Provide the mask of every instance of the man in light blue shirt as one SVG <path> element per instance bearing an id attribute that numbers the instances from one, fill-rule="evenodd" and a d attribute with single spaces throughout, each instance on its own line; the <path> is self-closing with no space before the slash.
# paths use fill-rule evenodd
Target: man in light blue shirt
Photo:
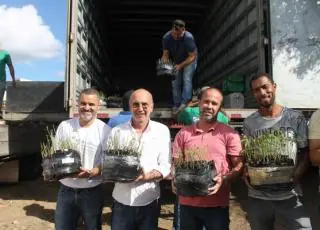
<path id="1" fill-rule="evenodd" d="M 128 90 L 123 96 L 122 101 L 123 107 L 123 111 L 122 111 L 117 115 L 109 119 L 108 124 L 111 128 L 116 127 L 116 126 L 127 122 L 131 120 L 132 114 L 130 111 L 129 106 L 129 100 L 133 91 L 134 90 Z"/>

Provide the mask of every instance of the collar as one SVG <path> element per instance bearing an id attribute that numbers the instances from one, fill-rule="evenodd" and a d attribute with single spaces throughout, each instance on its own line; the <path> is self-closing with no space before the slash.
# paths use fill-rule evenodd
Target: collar
<path id="1" fill-rule="evenodd" d="M 200 122 L 196 122 L 193 126 L 193 130 L 195 134 L 200 134 L 205 132 L 205 131 L 199 128 L 198 127 L 198 123 Z M 209 132 L 207 133 L 215 131 L 217 128 L 218 122 L 216 122 L 213 126 L 212 124 L 212 128 L 211 126 L 207 132 Z"/>
<path id="2" fill-rule="evenodd" d="M 146 132 L 148 132 L 152 130 L 152 121 L 149 119 L 147 126 L 143 133 Z M 130 120 L 128 124 L 129 124 L 130 129 L 133 131 L 135 131 L 135 129 L 132 125 L 132 120 Z"/>

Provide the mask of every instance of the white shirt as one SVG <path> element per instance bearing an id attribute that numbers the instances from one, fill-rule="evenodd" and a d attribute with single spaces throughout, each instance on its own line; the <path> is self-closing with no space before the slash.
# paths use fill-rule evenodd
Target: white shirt
<path id="1" fill-rule="evenodd" d="M 148 126 L 141 136 L 136 133 L 135 129 L 131 126 L 131 122 L 120 125 L 112 129 L 109 139 L 110 139 L 115 135 L 119 135 L 122 142 L 125 142 L 134 136 L 140 141 L 141 156 L 140 157 L 140 164 L 144 171 L 147 173 L 155 169 L 161 173 L 164 179 L 170 174 L 171 162 L 171 150 L 170 133 L 168 127 L 160 123 L 150 120 Z M 113 198 L 120 203 L 131 206 L 144 206 L 149 204 L 160 197 L 160 191 L 159 182 L 154 181 L 148 182 L 139 181 L 141 182 L 123 183 L 116 183 L 113 192 Z"/>
<path id="2" fill-rule="evenodd" d="M 77 150 L 80 152 L 82 167 L 86 169 L 91 169 L 95 166 L 97 166 L 103 162 L 103 152 L 106 148 L 107 138 L 110 132 L 111 128 L 106 124 L 97 118 L 89 127 L 81 127 L 78 118 L 74 118 L 61 122 L 57 129 L 56 136 L 57 140 L 72 140 L 73 145 L 75 145 Z M 59 181 L 66 186 L 74 188 L 87 188 L 94 187 L 102 183 L 102 176 L 96 176 L 98 177 L 87 179 L 89 178 L 64 178 Z"/>

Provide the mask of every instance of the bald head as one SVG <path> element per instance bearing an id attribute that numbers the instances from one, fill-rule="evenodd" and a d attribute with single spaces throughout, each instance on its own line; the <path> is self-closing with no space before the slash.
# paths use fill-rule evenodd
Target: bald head
<path id="1" fill-rule="evenodd" d="M 132 120 L 134 124 L 134 125 L 138 126 L 143 127 L 147 124 L 150 118 L 151 114 L 153 110 L 153 100 L 152 96 L 150 92 L 144 89 L 138 89 L 133 92 L 130 98 L 130 109 L 133 115 L 132 116 Z"/>
<path id="2" fill-rule="evenodd" d="M 223 99 L 223 95 L 220 90 L 219 90 L 215 88 L 208 88 L 204 90 L 200 96 L 199 109 L 200 107 L 200 118 L 203 122 L 210 123 L 215 122 L 217 118 L 217 114 L 219 111 L 221 107 Z"/>
<path id="3" fill-rule="evenodd" d="M 200 92 L 199 96 L 198 97 L 200 101 L 202 99 L 204 95 L 209 95 L 207 94 L 213 93 L 217 98 L 221 99 L 221 103 L 223 99 L 223 95 L 222 93 L 219 89 L 211 87 L 204 87 Z"/>
<path id="4" fill-rule="evenodd" d="M 141 98 L 145 99 L 149 102 L 151 103 L 149 104 L 153 104 L 153 99 L 152 95 L 148 90 L 144 89 L 139 89 L 135 90 L 132 94 L 130 98 L 130 105 L 133 99 Z"/>

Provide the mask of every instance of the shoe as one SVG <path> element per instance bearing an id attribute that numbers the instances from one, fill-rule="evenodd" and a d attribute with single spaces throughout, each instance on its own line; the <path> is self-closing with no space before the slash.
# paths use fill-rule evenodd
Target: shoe
<path id="1" fill-rule="evenodd" d="M 178 107 L 177 111 L 178 109 L 178 112 L 181 112 L 186 106 L 186 104 L 182 104 Z"/>
<path id="2" fill-rule="evenodd" d="M 172 114 L 175 115 L 178 113 L 178 108 L 177 107 L 173 107 L 172 110 Z"/>

